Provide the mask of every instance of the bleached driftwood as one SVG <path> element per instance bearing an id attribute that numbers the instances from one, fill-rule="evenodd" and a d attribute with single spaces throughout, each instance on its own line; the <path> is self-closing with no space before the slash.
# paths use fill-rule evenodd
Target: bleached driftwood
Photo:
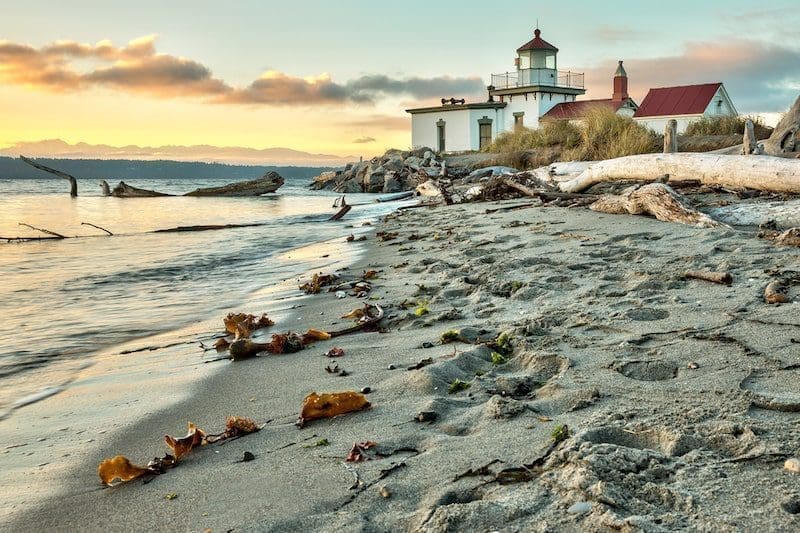
<path id="1" fill-rule="evenodd" d="M 118 185 L 110 192 L 112 196 L 120 198 L 133 198 L 156 197 L 173 196 L 169 194 L 151 190 L 143 189 L 131 186 L 122 181 L 120 181 Z"/>
<path id="2" fill-rule="evenodd" d="M 678 152 L 677 120 L 671 118 L 667 123 L 665 127 L 663 148 L 663 152 L 665 154 Z"/>
<path id="3" fill-rule="evenodd" d="M 559 188 L 564 192 L 580 192 L 597 183 L 612 181 L 655 181 L 667 174 L 672 180 L 686 180 L 695 179 L 706 185 L 714 185 L 735 188 L 747 188 L 767 191 L 791 193 L 800 193 L 800 161 L 768 156 L 757 157 L 695 153 L 678 153 L 676 154 L 647 154 L 630 156 L 598 162 L 588 168 L 577 177 L 569 181 L 560 183 Z"/>
<path id="4" fill-rule="evenodd" d="M 748 118 L 745 122 L 742 151 L 744 155 L 760 155 L 760 148 L 756 138 L 754 125 L 751 119 Z"/>
<path id="5" fill-rule="evenodd" d="M 787 113 L 783 117 L 776 126 L 772 134 L 763 144 L 765 154 L 775 156 L 789 154 L 796 152 L 800 152 L 800 95 Z"/>
<path id="6" fill-rule="evenodd" d="M 111 191 L 109 186 L 106 180 L 101 180 L 99 184 L 100 184 L 103 196 L 111 196 Z"/>
<path id="7" fill-rule="evenodd" d="M 77 187 L 77 182 L 76 178 L 66 173 L 38 163 L 30 159 L 20 155 L 20 159 L 24 162 L 33 167 L 43 171 L 57 176 L 61 178 L 66 179 L 70 182 L 70 196 L 74 198 L 78 196 Z"/>
<path id="8" fill-rule="evenodd" d="M 708 210 L 708 214 L 715 219 L 724 223 L 737 226 L 758 226 L 773 222 L 775 226 L 781 228 L 800 227 L 800 200 L 789 200 L 785 201 L 759 201 L 734 203 Z"/>
<path id="9" fill-rule="evenodd" d="M 693 208 L 689 202 L 666 184 L 658 183 L 652 183 L 640 187 L 636 186 L 631 187 L 619 195 L 605 195 L 589 206 L 591 210 L 604 213 L 617 214 L 651 215 L 661 221 L 674 222 L 706 228 L 725 226 L 719 222 Z"/>

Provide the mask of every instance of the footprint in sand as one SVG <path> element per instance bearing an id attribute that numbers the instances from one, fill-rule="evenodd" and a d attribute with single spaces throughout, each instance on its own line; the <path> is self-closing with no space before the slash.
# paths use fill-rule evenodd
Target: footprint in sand
<path id="1" fill-rule="evenodd" d="M 795 413 L 800 413 L 800 369 L 789 369 L 785 370 L 755 370 L 741 382 L 740 389 L 753 392 L 752 405 L 763 409 Z"/>
<path id="2" fill-rule="evenodd" d="M 616 361 L 609 367 L 626 377 L 640 381 L 662 381 L 677 378 L 679 366 L 672 361 L 657 361 L 630 361 L 628 362 Z"/>

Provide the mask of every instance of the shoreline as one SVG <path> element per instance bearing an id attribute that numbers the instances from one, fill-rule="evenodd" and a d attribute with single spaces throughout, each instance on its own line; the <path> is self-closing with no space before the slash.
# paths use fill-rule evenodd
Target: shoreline
<path id="1" fill-rule="evenodd" d="M 58 497 L 16 519 L 12 529 L 80 527 L 87 530 L 168 529 L 354 530 L 379 531 L 610 529 L 630 530 L 796 528 L 799 520 L 783 506 L 797 496 L 795 475 L 782 470 L 782 462 L 800 449 L 800 414 L 766 407 L 759 398 L 779 398 L 787 405 L 800 405 L 799 355 L 791 340 L 800 326 L 800 305 L 768 306 L 762 302 L 763 288 L 776 270 L 800 270 L 800 255 L 739 231 L 698 229 L 636 216 L 617 216 L 564 208 L 540 208 L 485 214 L 485 208 L 519 204 L 507 201 L 397 212 L 378 228 L 398 237 L 382 242 L 370 239 L 351 271 L 381 270 L 371 295 L 387 311 L 386 333 L 362 333 L 321 342 L 293 355 L 267 356 L 236 363 L 198 383 L 194 395 L 115 434 L 101 453 L 72 464 Z M 259 432 L 225 444 L 200 447 L 176 468 L 144 485 L 141 480 L 102 490 L 94 470 L 101 459 L 122 453 L 137 463 L 163 453 L 162 434 L 182 435 L 188 420 L 211 433 L 220 430 L 229 414 L 270 422 Z M 302 398 L 311 391 L 357 390 L 369 386 L 372 409 L 295 428 Z M 270 330 L 327 328 L 364 301 L 324 293 L 308 298 L 293 327 Z M 440 344 L 441 335 L 454 329 L 469 340 L 507 333 L 513 350 L 495 364 L 492 349 L 466 343 Z M 686 269 L 731 271 L 735 283 L 729 287 L 683 278 Z M 343 462 L 353 442 L 377 441 L 379 457 L 362 463 Z M 331 361 L 321 355 L 333 345 L 345 348 L 345 356 L 335 361 L 351 374 L 342 378 L 323 371 Z M 420 411 L 436 412 L 433 422 L 414 421 Z M 447 393 L 455 379 L 470 384 L 466 390 Z M 245 450 L 255 454 L 255 461 L 238 463 Z M 416 370 L 405 369 L 428 358 L 432 361 Z M 330 446 L 309 447 L 324 438 Z M 430 310 L 417 317 L 415 306 Z"/>

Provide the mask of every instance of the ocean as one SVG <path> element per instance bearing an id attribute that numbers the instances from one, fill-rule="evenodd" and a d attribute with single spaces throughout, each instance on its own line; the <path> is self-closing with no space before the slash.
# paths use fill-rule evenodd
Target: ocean
<path id="1" fill-rule="evenodd" d="M 337 194 L 306 189 L 307 180 L 291 179 L 275 194 L 252 198 L 200 198 L 174 197 L 123 199 L 103 197 L 95 180 L 79 180 L 79 198 L 69 198 L 67 181 L 58 179 L 0 179 L 0 237 L 44 235 L 19 225 L 25 223 L 79 239 L 34 242 L 0 242 L 0 418 L 69 381 L 100 352 L 132 340 L 157 335 L 217 316 L 238 308 L 251 295 L 308 270 L 319 257 L 291 256 L 287 251 L 366 230 L 363 224 L 395 209 L 399 204 L 374 203 L 375 195 L 350 196 L 349 202 L 356 205 L 342 222 L 328 222 Z M 199 180 L 142 179 L 129 181 L 137 187 L 179 194 L 199 187 L 216 186 L 232 181 L 224 178 Z M 260 226 L 197 232 L 151 233 L 155 230 L 194 225 L 253 224 Z M 112 232 L 112 236 L 83 223 L 95 224 Z"/>

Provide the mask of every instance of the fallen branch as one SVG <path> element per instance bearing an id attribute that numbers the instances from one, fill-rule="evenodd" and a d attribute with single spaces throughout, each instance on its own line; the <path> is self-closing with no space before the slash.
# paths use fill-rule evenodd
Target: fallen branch
<path id="1" fill-rule="evenodd" d="M 732 281 L 732 277 L 730 273 L 726 272 L 718 272 L 696 271 L 688 271 L 685 275 L 686 278 L 696 279 L 724 285 L 731 285 Z"/>
<path id="2" fill-rule="evenodd" d="M 364 314 L 354 326 L 342 330 L 327 332 L 333 338 L 361 331 L 372 325 L 376 324 L 382 320 L 384 316 L 384 311 L 378 304 L 367 304 L 364 310 Z M 375 311 L 375 315 L 370 315 L 370 310 L 372 307 Z"/>
<path id="3" fill-rule="evenodd" d="M 69 237 L 63 235 L 46 229 L 35 227 L 31 225 L 24 223 L 17 223 L 21 226 L 27 227 L 34 230 L 50 235 L 54 238 L 59 239 L 65 239 Z"/>
<path id="4" fill-rule="evenodd" d="M 791 193 L 800 193 L 800 161 L 776 157 L 765 156 L 755 157 L 740 155 L 723 155 L 699 153 L 676 153 L 674 154 L 647 154 L 630 156 L 598 162 L 588 168 L 576 178 L 559 184 L 560 190 L 564 192 L 580 192 L 598 183 L 613 181 L 655 181 L 667 174 L 673 179 L 678 180 L 698 179 L 703 185 L 714 185 L 735 188 L 748 188 L 758 190 Z"/>
<path id="5" fill-rule="evenodd" d="M 352 208 L 352 206 L 346 203 L 344 196 L 343 195 L 341 202 L 341 207 L 339 211 L 329 218 L 328 221 L 337 221 L 344 217 Z"/>
<path id="6" fill-rule="evenodd" d="M 24 162 L 40 170 L 57 176 L 61 178 L 66 179 L 70 182 L 70 197 L 78 197 L 77 188 L 77 181 L 75 177 L 63 172 L 38 163 L 30 159 L 20 155 L 20 159 Z"/>
<path id="7" fill-rule="evenodd" d="M 670 186 L 660 183 L 653 183 L 638 187 L 631 187 L 622 195 L 604 195 L 590 206 L 591 210 L 604 213 L 617 214 L 651 215 L 662 221 L 674 222 L 706 228 L 721 227 L 725 225 L 694 209 L 685 198 L 677 193 Z"/>
<path id="8" fill-rule="evenodd" d="M 106 233 L 110 236 L 114 236 L 112 232 L 106 229 L 96 225 L 90 223 L 82 222 L 81 221 L 81 225 L 83 225 L 90 226 L 105 232 Z"/>

